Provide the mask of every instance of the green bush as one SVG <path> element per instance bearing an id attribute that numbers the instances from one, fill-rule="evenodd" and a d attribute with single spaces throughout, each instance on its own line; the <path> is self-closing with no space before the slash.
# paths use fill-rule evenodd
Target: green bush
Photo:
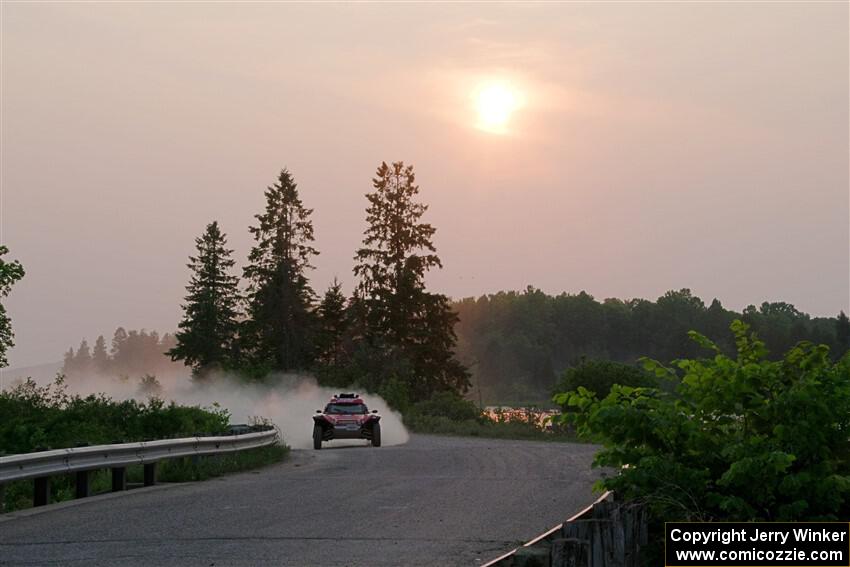
<path id="1" fill-rule="evenodd" d="M 603 443 L 605 448 L 597 454 L 594 465 L 619 469 L 619 474 L 600 480 L 600 488 L 616 490 L 622 498 L 645 500 L 655 521 L 699 520 L 754 521 L 847 520 L 850 515 L 850 355 L 832 363 L 828 347 L 804 342 L 789 350 L 781 360 L 769 361 L 765 345 L 739 320 L 731 325 L 737 348 L 737 357 L 724 356 L 716 345 L 698 333 L 690 332 L 691 339 L 714 352 L 713 358 L 677 360 L 668 368 L 653 360 L 644 360 L 644 367 L 662 381 L 676 384 L 672 391 L 648 387 L 614 386 L 602 400 L 585 387 L 556 395 L 555 401 L 578 411 L 560 418 L 576 425 L 579 435 Z"/>
<path id="2" fill-rule="evenodd" d="M 408 385 L 397 377 L 393 377 L 388 380 L 379 388 L 378 393 L 386 402 L 392 408 L 403 413 L 407 412 L 410 407 L 410 391 Z"/>
<path id="3" fill-rule="evenodd" d="M 578 365 L 568 368 L 563 374 L 561 379 L 555 389 L 556 392 L 574 391 L 581 387 L 585 388 L 598 396 L 606 396 L 615 384 L 626 386 L 639 387 L 654 386 L 658 384 L 654 375 L 647 372 L 642 368 L 626 364 L 604 360 L 590 360 L 582 358 Z"/>
<path id="4" fill-rule="evenodd" d="M 481 410 L 473 403 L 464 399 L 456 393 L 448 391 L 443 391 L 435 394 L 429 399 L 412 404 L 412 413 L 423 416 L 444 417 L 452 421 L 463 421 L 467 420 L 478 421 L 484 419 Z"/>
<path id="5" fill-rule="evenodd" d="M 133 400 L 117 402 L 102 394 L 83 397 L 68 394 L 61 375 L 54 383 L 43 387 L 30 380 L 14 388 L 0 392 L 0 454 L 20 454 L 42 449 L 60 449 L 87 444 L 91 445 L 193 436 L 197 434 L 211 435 L 225 433 L 229 422 L 229 413 L 217 406 L 206 408 L 180 406 L 153 397 L 144 404 Z M 281 460 L 289 450 L 285 445 L 275 445 L 241 452 L 191 459 L 181 459 L 161 462 L 158 477 L 163 482 L 200 480 L 229 472 L 253 468 Z M 6 486 L 4 503 L 7 511 L 32 506 L 32 480 L 11 482 Z M 50 478 L 52 501 L 56 502 L 74 498 L 73 477 L 58 475 Z M 109 490 L 112 481 L 108 471 L 94 471 L 90 482 L 93 493 Z M 142 466 L 128 467 L 128 482 L 141 482 Z"/>
<path id="6" fill-rule="evenodd" d="M 145 403 L 130 400 L 117 402 L 102 394 L 83 397 L 67 393 L 63 379 L 60 375 L 54 383 L 43 387 L 30 380 L 12 389 L 0 391 L 0 453 L 11 454 L 27 453 L 39 449 L 53 449 L 73 447 L 83 444 L 103 444 L 189 436 L 199 433 L 214 434 L 226 431 L 230 413 L 218 407 L 206 408 L 181 406 L 154 398 Z"/>

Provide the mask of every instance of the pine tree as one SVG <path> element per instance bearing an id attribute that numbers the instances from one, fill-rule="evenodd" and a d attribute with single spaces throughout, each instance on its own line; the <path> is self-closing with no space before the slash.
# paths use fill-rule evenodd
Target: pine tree
<path id="1" fill-rule="evenodd" d="M 218 224 L 215 220 L 207 226 L 204 234 L 196 239 L 197 255 L 191 256 L 188 266 L 192 272 L 183 307 L 184 315 L 175 336 L 177 344 L 166 353 L 174 360 L 181 360 L 193 368 L 195 377 L 204 377 L 214 369 L 231 367 L 235 364 L 234 353 L 237 337 L 240 297 L 238 287 L 238 278 L 228 273 L 235 263 L 231 256 L 233 251 L 227 248 L 226 235 L 220 231 Z M 143 337 L 154 351 L 160 349 L 159 336 L 155 332 Z"/>
<path id="2" fill-rule="evenodd" d="M 9 252 L 7 247 L 0 245 L 0 299 L 7 297 L 11 291 L 12 285 L 24 277 L 25 273 L 24 269 L 18 261 L 5 262 L 1 257 Z M 12 329 L 11 322 L 4 305 L 0 301 L 0 368 L 7 366 L 8 362 L 6 352 L 14 346 L 14 334 Z"/>
<path id="3" fill-rule="evenodd" d="M 76 372 L 75 359 L 75 354 L 74 349 L 71 347 L 65 352 L 63 360 L 63 365 L 60 373 L 66 376 Z"/>
<path id="4" fill-rule="evenodd" d="M 109 359 L 105 344 L 105 340 L 102 334 L 97 338 L 92 354 L 92 359 L 93 367 L 96 372 L 102 373 L 106 372 L 109 363 Z"/>
<path id="5" fill-rule="evenodd" d="M 109 352 L 112 363 L 113 370 L 120 376 L 126 375 L 130 366 L 128 363 L 127 348 L 127 331 L 122 327 L 118 327 L 112 335 L 112 347 Z"/>
<path id="6" fill-rule="evenodd" d="M 452 357 L 456 341 L 454 326 L 458 319 L 445 296 L 426 292 L 424 279 L 428 270 L 442 267 L 432 240 L 436 228 L 420 220 L 428 206 L 416 201 L 419 190 L 412 167 L 397 161 L 390 166 L 383 162 L 373 180 L 374 192 L 368 194 L 367 220 L 368 227 L 364 234 L 363 247 L 357 251 L 354 273 L 361 278 L 355 295 L 365 313 L 365 337 L 371 348 L 380 352 L 385 359 L 382 364 L 387 373 L 382 378 L 383 383 L 394 377 L 407 381 L 408 390 L 414 398 L 426 398 L 441 390 L 466 391 L 469 386 L 469 372 Z"/>
<path id="7" fill-rule="evenodd" d="M 345 355 L 344 346 L 344 339 L 348 326 L 348 321 L 346 311 L 346 299 L 342 292 L 341 285 L 335 277 L 333 282 L 324 295 L 317 309 L 319 320 L 319 329 L 316 342 L 318 346 L 317 362 L 329 368 L 333 375 L 337 373 Z"/>
<path id="8" fill-rule="evenodd" d="M 311 367 L 314 358 L 313 339 L 316 318 L 313 309 L 314 293 L 307 280 L 306 273 L 311 268 L 310 259 L 319 252 L 310 244 L 314 241 L 311 210 L 304 207 L 291 174 L 285 168 L 280 174 L 277 183 L 265 191 L 266 202 L 265 213 L 256 215 L 258 226 L 249 228 L 256 242 L 249 255 L 249 264 L 244 270 L 244 276 L 249 280 L 248 293 L 248 309 L 249 319 L 246 324 L 246 350 L 250 351 L 255 366 L 272 370 L 287 371 Z"/>
<path id="9" fill-rule="evenodd" d="M 89 373 L 92 369 L 92 358 L 90 348 L 86 340 L 83 338 L 74 358 L 75 364 L 75 368 L 78 373 Z"/>

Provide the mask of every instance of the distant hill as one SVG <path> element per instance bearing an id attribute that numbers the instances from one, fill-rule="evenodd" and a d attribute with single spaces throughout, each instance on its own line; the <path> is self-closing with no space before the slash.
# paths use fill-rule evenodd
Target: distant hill
<path id="1" fill-rule="evenodd" d="M 59 361 L 37 365 L 24 367 L 0 369 L 0 387 L 5 387 L 13 381 L 19 379 L 25 380 L 27 378 L 31 378 L 40 384 L 45 384 L 53 381 L 56 375 L 62 369 L 62 362 Z"/>

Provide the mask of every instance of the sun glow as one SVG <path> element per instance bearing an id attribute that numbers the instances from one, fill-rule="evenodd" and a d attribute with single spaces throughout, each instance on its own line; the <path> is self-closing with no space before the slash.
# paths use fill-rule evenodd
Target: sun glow
<path id="1" fill-rule="evenodd" d="M 518 98 L 515 92 L 507 85 L 503 83 L 493 83 L 480 88 L 474 95 L 475 108 L 478 114 L 477 128 L 492 133 L 506 133 L 508 124 L 512 114 L 519 106 Z"/>

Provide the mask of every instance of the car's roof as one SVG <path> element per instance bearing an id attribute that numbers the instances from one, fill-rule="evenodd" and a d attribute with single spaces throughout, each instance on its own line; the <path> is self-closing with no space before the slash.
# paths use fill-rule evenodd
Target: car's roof
<path id="1" fill-rule="evenodd" d="M 341 404 L 362 404 L 365 402 L 356 394 L 339 394 L 333 396 L 330 401 L 330 403 Z"/>

